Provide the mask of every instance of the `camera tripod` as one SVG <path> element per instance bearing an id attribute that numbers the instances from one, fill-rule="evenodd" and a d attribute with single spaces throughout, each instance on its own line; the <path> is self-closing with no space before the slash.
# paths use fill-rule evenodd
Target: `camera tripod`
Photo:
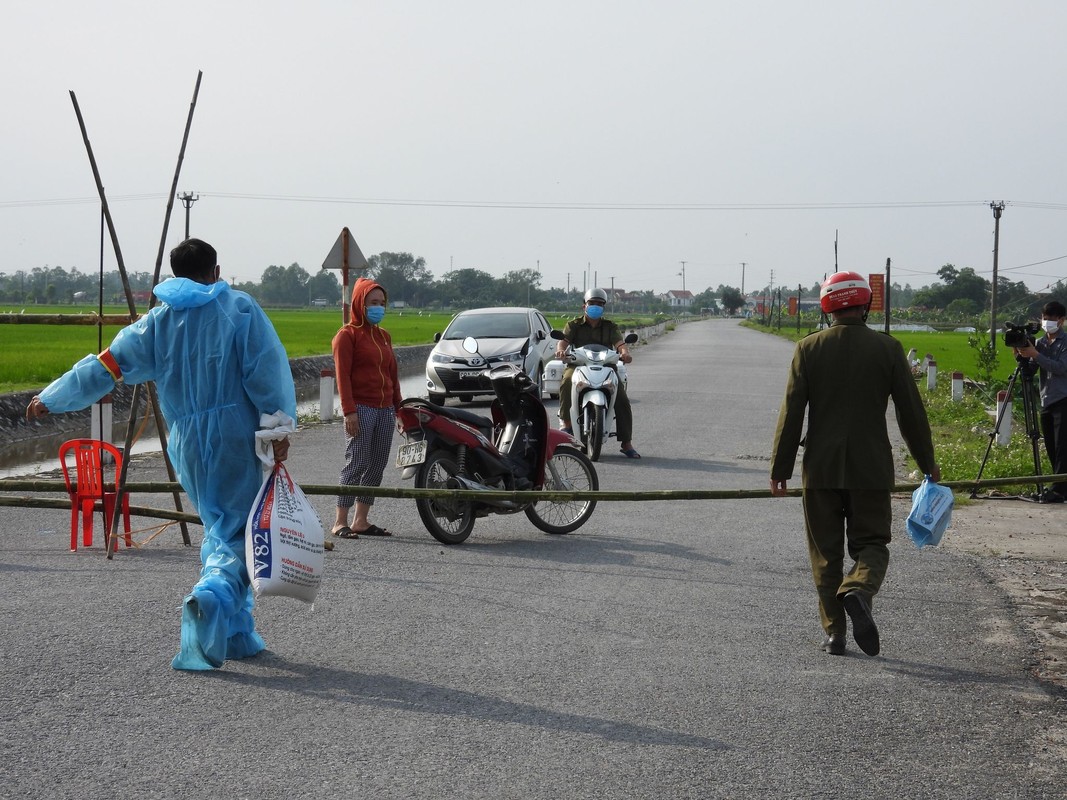
<path id="1" fill-rule="evenodd" d="M 1043 485 L 1041 481 L 1041 453 L 1039 443 L 1041 436 L 1039 425 L 1039 404 L 1038 391 L 1034 384 L 1034 378 L 1037 372 L 1037 367 L 1030 359 L 1016 355 L 1017 366 L 1010 378 L 1006 390 L 1006 400 L 999 410 L 994 428 L 990 434 L 990 438 L 970 495 L 972 499 L 976 498 L 981 477 L 990 454 L 993 443 L 999 433 L 1004 414 L 1010 407 L 1016 382 L 1020 384 L 1024 417 L 1025 430 L 1031 441 L 1037 492 L 1036 499 L 1040 499 L 1043 492 Z"/>

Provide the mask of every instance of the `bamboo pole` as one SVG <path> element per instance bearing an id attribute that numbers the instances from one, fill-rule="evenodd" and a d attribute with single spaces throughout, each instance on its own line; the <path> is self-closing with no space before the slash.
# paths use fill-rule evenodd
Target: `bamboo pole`
<path id="1" fill-rule="evenodd" d="M 184 157 L 203 72 L 199 70 L 189 110 L 166 208 L 153 276 L 152 286 L 158 285 L 169 225 L 173 208 L 173 203 Z M 152 408 L 157 429 L 163 449 L 164 459 L 168 475 L 172 482 L 176 480 L 176 473 L 167 451 L 167 439 L 168 431 L 159 406 L 157 393 L 154 383 L 147 384 L 148 400 Z M 112 529 L 108 538 L 107 557 L 112 558 L 117 542 L 118 518 L 116 514 L 112 522 Z M 124 453 L 131 452 L 135 429 L 135 416 L 131 413 L 126 433 Z M 129 459 L 124 459 L 118 482 L 120 487 L 125 487 Z M 180 526 L 183 542 L 187 546 L 192 543 L 185 521 Z M 175 490 L 172 495 L 177 512 L 182 513 L 183 508 L 179 491 Z M 141 391 L 141 385 L 136 385 L 132 408 L 136 408 Z M 149 311 L 155 304 L 156 298 L 153 292 L 149 301 Z M 115 502 L 120 502 L 124 488 L 119 490 L 119 496 Z"/>
<path id="2" fill-rule="evenodd" d="M 164 218 L 161 237 L 153 275 L 153 287 L 159 282 L 166 240 L 180 173 L 184 158 L 202 77 L 202 71 L 198 71 L 197 77 L 180 148 Z M 149 302 L 149 309 L 155 305 L 156 298 L 153 293 Z"/>
<path id="3" fill-rule="evenodd" d="M 45 325 L 103 325 L 125 326 L 131 322 L 130 315 L 100 314 L 94 312 L 73 314 L 18 314 L 6 313 L 0 313 L 0 324 Z M 132 319 L 136 320 L 138 315 L 134 314 Z"/>
<path id="4" fill-rule="evenodd" d="M 24 496 L 20 497 L 10 496 L 0 496 L 0 507 L 15 507 L 70 510 L 70 502 L 66 500 Z M 202 524 L 200 519 L 197 515 L 164 509 L 130 505 L 130 512 L 131 516 L 181 521 L 197 524 Z M 102 505 L 98 502 L 94 507 L 94 512 L 102 510 Z"/>
<path id="5" fill-rule="evenodd" d="M 308 495 L 362 495 L 379 497 L 412 499 L 429 498 L 482 499 L 524 501 L 562 501 L 588 499 L 603 501 L 662 501 L 740 499 L 761 499 L 772 497 L 769 489 L 691 489 L 624 491 L 585 491 L 563 490 L 492 491 L 366 486 L 348 486 L 300 484 L 302 491 Z M 2 479 L 0 483 L 0 491 L 25 492 L 66 492 L 65 482 L 28 479 Z M 125 485 L 129 492 L 142 494 L 165 493 L 181 490 L 180 484 L 165 482 L 130 482 Z M 1032 483 L 1035 476 L 1021 476 L 983 479 L 981 484 L 984 488 Z M 943 481 L 939 485 L 956 490 L 970 490 L 975 485 L 973 480 Z M 895 485 L 891 491 L 895 493 L 910 493 L 920 485 L 912 482 Z M 1067 474 L 1042 476 L 1042 481 L 1050 483 L 1067 480 Z M 787 490 L 787 496 L 802 496 L 801 487 Z M 106 490 L 114 490 L 114 483 L 105 485 Z M 61 501 L 68 509 L 69 502 Z"/>
<path id="6" fill-rule="evenodd" d="M 118 268 L 123 280 L 123 285 L 130 313 L 127 322 L 131 322 L 135 319 L 136 307 L 132 292 L 127 280 L 125 267 L 117 235 L 95 158 L 80 108 L 74 92 L 70 91 L 70 95 L 78 121 L 82 136 L 87 152 L 101 204 L 102 209 L 107 225 L 115 254 Z"/>

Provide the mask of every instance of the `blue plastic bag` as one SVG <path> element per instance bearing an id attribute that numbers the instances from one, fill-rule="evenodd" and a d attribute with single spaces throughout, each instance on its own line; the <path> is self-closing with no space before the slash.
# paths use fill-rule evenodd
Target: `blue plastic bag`
<path id="1" fill-rule="evenodd" d="M 906 522 L 907 532 L 918 547 L 939 544 L 945 531 L 949 527 L 954 499 L 952 490 L 939 484 L 931 482 L 927 476 L 913 493 L 913 505 Z"/>

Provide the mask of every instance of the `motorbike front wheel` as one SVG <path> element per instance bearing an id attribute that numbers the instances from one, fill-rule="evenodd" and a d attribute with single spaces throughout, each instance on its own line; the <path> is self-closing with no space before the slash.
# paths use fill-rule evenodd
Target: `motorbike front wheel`
<path id="1" fill-rule="evenodd" d="M 448 498 L 418 498 L 415 503 L 422 522 L 434 538 L 445 544 L 459 544 L 466 540 L 472 531 L 476 519 L 472 502 Z M 449 452 L 442 450 L 433 450 L 416 473 L 414 484 L 416 488 L 446 489 L 449 478 L 459 474 L 459 468 Z"/>
<path id="2" fill-rule="evenodd" d="M 585 454 L 575 448 L 558 447 L 546 467 L 543 491 L 595 491 L 599 489 L 598 477 L 594 465 Z M 591 515 L 596 506 L 596 499 L 555 500 L 537 501 L 525 509 L 526 515 L 535 526 L 546 533 L 559 534 L 570 533 L 583 525 Z"/>
<path id="3" fill-rule="evenodd" d="M 599 460 L 604 439 L 605 415 L 605 410 L 603 406 L 591 405 L 585 408 L 585 424 L 583 434 L 585 450 L 591 460 L 595 462 Z"/>

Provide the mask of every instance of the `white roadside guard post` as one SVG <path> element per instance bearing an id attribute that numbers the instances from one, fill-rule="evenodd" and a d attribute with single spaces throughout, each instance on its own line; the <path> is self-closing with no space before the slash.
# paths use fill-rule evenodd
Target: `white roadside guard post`
<path id="1" fill-rule="evenodd" d="M 113 395 L 109 393 L 91 406 L 91 424 L 90 437 L 94 440 L 101 441 L 113 444 Z M 111 453 L 101 452 L 101 458 L 104 463 L 110 463 L 112 459 Z"/>
<path id="2" fill-rule="evenodd" d="M 323 369 L 320 371 L 319 404 L 319 415 L 321 421 L 329 421 L 333 419 L 335 406 L 334 399 L 335 383 L 334 379 L 335 375 L 334 370 L 330 369 Z"/>
<path id="3" fill-rule="evenodd" d="M 112 395 L 109 393 L 91 406 L 91 438 L 95 440 L 113 443 L 113 420 Z"/>
<path id="4" fill-rule="evenodd" d="M 927 378 L 927 389 L 932 392 L 936 387 L 937 366 L 936 361 L 932 360 L 928 361 Z"/>
<path id="5" fill-rule="evenodd" d="M 1007 391 L 999 391 L 997 397 L 997 418 L 1000 422 L 997 438 L 997 444 L 1003 446 L 1008 446 L 1010 443 L 1012 427 L 1012 404 L 1011 397 Z"/>
<path id="6" fill-rule="evenodd" d="M 951 389 L 951 400 L 954 402 L 961 402 L 963 398 L 963 373 L 958 371 L 952 372 Z"/>

